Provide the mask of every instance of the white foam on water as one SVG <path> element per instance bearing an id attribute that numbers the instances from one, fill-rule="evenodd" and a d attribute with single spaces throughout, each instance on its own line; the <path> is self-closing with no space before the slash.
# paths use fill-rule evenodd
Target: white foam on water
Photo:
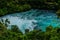
<path id="1" fill-rule="evenodd" d="M 22 32 L 23 32 L 23 34 L 25 29 L 29 29 L 30 31 L 34 29 L 35 26 L 37 28 L 35 29 L 40 29 L 45 30 L 47 26 L 52 25 L 54 27 L 55 27 L 59 26 L 60 28 L 60 20 L 59 22 L 60 19 L 57 19 L 57 15 L 52 12 L 48 11 L 38 10 L 30 10 L 30 11 L 19 13 L 10 14 L 5 16 L 1 17 L 0 18 L 5 19 L 3 20 L 8 19 L 10 22 L 9 26 L 10 25 L 17 25 Z M 38 26 L 37 27 L 37 25 L 38 25 Z"/>

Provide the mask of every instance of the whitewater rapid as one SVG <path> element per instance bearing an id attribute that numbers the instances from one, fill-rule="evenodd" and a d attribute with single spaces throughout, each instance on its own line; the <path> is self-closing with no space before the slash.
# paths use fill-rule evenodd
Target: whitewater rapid
<path id="1" fill-rule="evenodd" d="M 17 25 L 20 30 L 24 33 L 25 29 L 29 29 L 31 32 L 34 28 L 35 29 L 39 30 L 40 29 L 44 31 L 46 30 L 46 26 L 47 28 L 50 24 L 51 25 L 54 27 L 60 27 L 60 19 L 58 19 L 56 14 L 54 14 L 56 13 L 51 10 L 50 11 L 46 10 L 42 10 L 34 9 L 36 10 L 32 9 L 30 10 L 25 12 L 15 13 L 9 14 L 2 17 L 0 17 L 0 19 L 5 19 L 3 20 L 8 19 L 10 22 L 9 27 L 9 29 L 11 25 Z"/>

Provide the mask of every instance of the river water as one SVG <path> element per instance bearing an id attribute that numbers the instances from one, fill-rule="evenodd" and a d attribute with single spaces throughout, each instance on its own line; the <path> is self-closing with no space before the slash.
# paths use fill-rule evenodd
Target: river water
<path id="1" fill-rule="evenodd" d="M 9 27 L 9 29 L 11 25 L 17 25 L 22 32 L 23 32 L 23 34 L 25 29 L 29 29 L 30 31 L 34 29 L 40 30 L 38 29 L 40 29 L 44 31 L 46 30 L 46 26 L 47 28 L 50 24 L 51 25 L 54 27 L 60 27 L 60 19 L 57 18 L 57 16 L 54 11 L 50 10 L 49 11 L 47 10 L 42 10 L 34 9 L 36 10 L 32 9 L 30 10 L 25 12 L 15 13 L 9 14 L 2 17 L 0 17 L 1 20 L 1 18 L 5 20 L 6 19 L 8 19 L 10 22 Z"/>

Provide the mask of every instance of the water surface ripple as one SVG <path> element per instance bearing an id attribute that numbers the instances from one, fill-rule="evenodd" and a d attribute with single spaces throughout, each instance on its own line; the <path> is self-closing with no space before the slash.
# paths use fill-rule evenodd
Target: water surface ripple
<path id="1" fill-rule="evenodd" d="M 22 32 L 24 32 L 25 29 L 29 29 L 30 31 L 34 29 L 42 29 L 44 32 L 47 26 L 48 27 L 50 25 L 52 25 L 54 27 L 60 27 L 60 19 L 58 19 L 56 14 L 54 14 L 56 13 L 51 10 L 50 11 L 44 10 L 36 10 L 38 9 L 34 10 L 32 8 L 32 10 L 24 12 L 19 13 L 15 13 L 11 14 L 1 17 L 0 16 L 0 20 L 1 18 L 5 20 L 6 19 L 10 19 L 8 20 L 12 23 L 9 24 L 9 26 L 12 25 L 17 25 Z"/>

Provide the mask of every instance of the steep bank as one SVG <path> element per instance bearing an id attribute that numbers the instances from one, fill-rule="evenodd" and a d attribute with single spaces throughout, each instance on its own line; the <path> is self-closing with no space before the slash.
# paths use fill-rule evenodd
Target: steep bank
<path id="1" fill-rule="evenodd" d="M 26 11 L 32 9 L 38 9 L 43 10 L 41 9 L 46 10 L 58 10 L 60 7 L 60 1 L 58 0 L 57 1 L 55 0 L 51 1 L 53 0 L 47 1 L 49 0 L 8 0 L 10 1 L 6 0 L 1 0 L 0 3 L 0 16 L 11 13 L 20 12 Z"/>

